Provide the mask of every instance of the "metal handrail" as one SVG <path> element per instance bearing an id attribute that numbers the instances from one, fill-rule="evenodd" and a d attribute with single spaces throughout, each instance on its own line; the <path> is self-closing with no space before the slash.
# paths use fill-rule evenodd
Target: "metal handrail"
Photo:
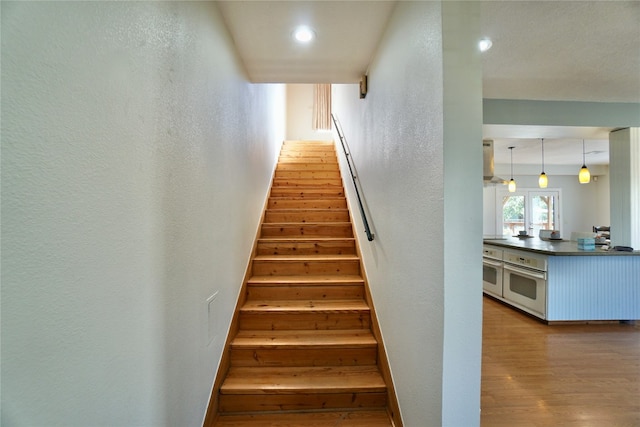
<path id="1" fill-rule="evenodd" d="M 354 172 L 354 168 L 350 160 L 351 156 L 342 128 L 334 114 L 330 114 L 339 137 L 347 162 L 359 205 L 359 207 L 368 241 L 374 241 L 374 236 L 371 231 L 365 212 L 357 182 L 357 177 Z"/>

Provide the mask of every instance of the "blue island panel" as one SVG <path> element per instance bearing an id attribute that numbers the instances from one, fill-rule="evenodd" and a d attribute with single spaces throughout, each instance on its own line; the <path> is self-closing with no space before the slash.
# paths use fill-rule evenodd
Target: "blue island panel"
<path id="1" fill-rule="evenodd" d="M 640 320 L 640 256 L 549 256 L 548 260 L 547 321 L 596 320 Z"/>

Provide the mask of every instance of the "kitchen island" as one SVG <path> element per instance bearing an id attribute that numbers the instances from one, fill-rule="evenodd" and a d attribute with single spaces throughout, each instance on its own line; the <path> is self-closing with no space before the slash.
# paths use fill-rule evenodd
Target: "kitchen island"
<path id="1" fill-rule="evenodd" d="M 640 251 L 628 252 L 605 250 L 598 246 L 595 250 L 579 250 L 576 242 L 563 240 L 542 240 L 536 237 L 526 238 L 511 237 L 500 239 L 484 239 L 483 260 L 483 286 L 485 293 L 550 323 L 572 321 L 628 321 L 640 319 Z"/>

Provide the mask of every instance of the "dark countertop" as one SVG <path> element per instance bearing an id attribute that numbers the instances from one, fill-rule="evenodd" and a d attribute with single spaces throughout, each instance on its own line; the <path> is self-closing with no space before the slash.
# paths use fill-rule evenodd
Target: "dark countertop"
<path id="1" fill-rule="evenodd" d="M 484 244 L 492 245 L 506 248 L 523 250 L 531 252 L 549 255 L 572 256 L 640 256 L 640 251 L 628 252 L 608 250 L 604 250 L 601 246 L 597 246 L 594 251 L 579 250 L 577 246 L 577 242 L 568 240 L 542 240 L 537 237 L 524 238 L 514 237 L 507 237 L 500 239 L 483 239 Z"/>

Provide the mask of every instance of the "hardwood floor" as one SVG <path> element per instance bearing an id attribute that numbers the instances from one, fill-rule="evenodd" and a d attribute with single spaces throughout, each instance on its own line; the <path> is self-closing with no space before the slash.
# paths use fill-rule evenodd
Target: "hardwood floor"
<path id="1" fill-rule="evenodd" d="M 486 427 L 516 426 L 521 427 L 566 426 L 587 427 L 597 426 L 640 427 L 640 326 L 631 324 L 545 325 L 490 298 L 484 296 L 481 414 L 481 426 Z"/>

